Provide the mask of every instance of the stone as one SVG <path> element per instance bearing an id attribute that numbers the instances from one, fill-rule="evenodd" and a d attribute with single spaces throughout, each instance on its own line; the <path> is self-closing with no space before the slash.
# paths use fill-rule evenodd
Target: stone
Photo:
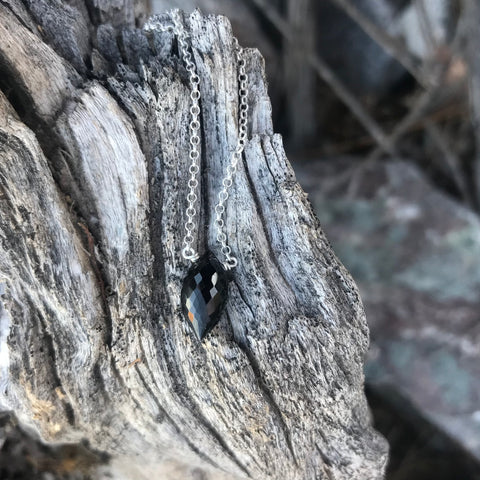
<path id="1" fill-rule="evenodd" d="M 207 253 L 196 262 L 190 270 L 185 279 L 182 290 L 181 297 L 182 309 L 187 323 L 191 326 L 199 340 L 202 340 L 213 328 L 218 322 L 227 298 L 228 290 L 228 281 L 226 273 L 221 265 L 212 253 Z"/>

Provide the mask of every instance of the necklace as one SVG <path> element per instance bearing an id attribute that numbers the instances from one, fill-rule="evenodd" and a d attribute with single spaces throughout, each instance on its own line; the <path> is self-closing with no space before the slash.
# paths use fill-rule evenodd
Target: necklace
<path id="1" fill-rule="evenodd" d="M 189 36 L 184 27 L 179 9 L 171 12 L 172 24 L 167 26 L 154 19 L 150 20 L 143 29 L 150 31 L 156 29 L 173 33 L 177 37 L 179 48 L 189 76 L 190 92 L 189 155 L 190 159 L 186 215 L 187 220 L 184 226 L 185 233 L 183 241 L 182 257 L 192 263 L 184 281 L 181 296 L 182 309 L 185 319 L 201 341 L 218 322 L 228 296 L 228 283 L 231 277 L 230 272 L 239 263 L 227 242 L 224 217 L 225 206 L 237 167 L 240 160 L 247 140 L 248 82 L 243 55 L 243 49 L 239 46 L 238 41 L 234 39 L 238 69 L 239 119 L 239 132 L 236 146 L 230 158 L 215 207 L 215 217 L 214 222 L 217 232 L 216 238 L 224 261 L 220 262 L 213 253 L 208 251 L 201 257 L 193 246 L 195 225 L 196 209 L 198 198 L 197 192 L 199 187 L 198 176 L 200 169 L 200 93 L 200 81 L 187 41 Z"/>

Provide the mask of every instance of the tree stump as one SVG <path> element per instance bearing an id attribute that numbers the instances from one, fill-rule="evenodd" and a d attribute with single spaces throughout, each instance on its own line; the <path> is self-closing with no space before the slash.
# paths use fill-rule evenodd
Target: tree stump
<path id="1" fill-rule="evenodd" d="M 0 4 L 0 152 L 0 277 L 3 287 L 0 321 L 2 408 L 14 411 L 21 424 L 36 431 L 47 443 L 89 441 L 92 448 L 140 465 L 184 465 L 204 471 L 202 479 L 221 471 L 231 478 L 278 479 L 381 479 L 387 453 L 385 442 L 372 428 L 363 389 L 363 359 L 368 346 L 368 329 L 356 286 L 331 249 L 285 155 L 280 137 L 274 134 L 262 59 L 257 50 L 247 50 L 249 82 L 249 140 L 225 211 L 228 240 L 239 260 L 222 320 L 202 344 L 197 341 L 181 316 L 180 289 L 189 266 L 181 256 L 187 190 L 189 101 L 189 81 L 172 33 L 146 34 L 136 28 L 142 5 L 127 1 L 120 9 L 107 2 L 36 2 L 13 0 Z M 233 38 L 227 19 L 196 13 L 183 17 L 191 38 L 193 56 L 200 79 L 202 139 L 201 202 L 196 239 L 199 251 L 218 249 L 213 226 L 213 206 L 237 133 L 238 94 Z"/>

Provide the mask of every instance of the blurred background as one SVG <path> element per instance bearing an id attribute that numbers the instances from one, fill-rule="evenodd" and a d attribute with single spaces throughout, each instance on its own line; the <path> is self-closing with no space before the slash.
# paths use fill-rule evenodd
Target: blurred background
<path id="1" fill-rule="evenodd" d="M 177 6 L 188 12 L 198 6 L 203 12 L 227 15 L 241 44 L 258 48 L 265 57 L 276 130 L 284 135 L 288 156 L 335 250 L 359 284 L 371 331 L 371 346 L 366 365 L 367 394 L 373 411 L 375 426 L 388 438 L 392 450 L 387 479 L 479 480 L 480 476 L 480 0 L 152 0 L 151 7 L 156 14 Z"/>

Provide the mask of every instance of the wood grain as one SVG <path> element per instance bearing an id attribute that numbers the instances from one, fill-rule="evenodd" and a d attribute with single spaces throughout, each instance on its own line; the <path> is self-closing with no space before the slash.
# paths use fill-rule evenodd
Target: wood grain
<path id="1" fill-rule="evenodd" d="M 189 267 L 180 256 L 186 201 L 189 87 L 185 70 L 170 33 L 145 34 L 131 27 L 118 30 L 99 16 L 85 57 L 88 72 L 72 64 L 53 46 L 46 45 L 5 6 L 1 6 L 0 65 L 3 74 L 0 133 L 0 273 L 5 292 L 2 298 L 10 323 L 8 339 L 8 382 L 0 402 L 50 442 L 89 440 L 93 448 L 140 465 L 147 459 L 157 465 L 176 463 L 202 469 L 206 478 L 221 470 L 233 478 L 364 479 L 382 478 L 387 451 L 384 440 L 372 429 L 363 389 L 363 358 L 368 346 L 368 330 L 356 286 L 331 249 L 285 155 L 280 137 L 273 132 L 262 58 L 256 50 L 247 51 L 250 88 L 249 140 L 226 210 L 227 238 L 239 260 L 223 319 L 203 344 L 196 341 L 181 316 L 179 300 L 182 281 Z M 200 252 L 208 249 L 218 253 L 212 219 L 213 206 L 229 156 L 237 141 L 238 94 L 231 29 L 227 19 L 195 13 L 185 18 L 201 86 L 202 153 L 201 200 L 196 239 Z M 40 7 L 55 15 L 62 15 L 47 3 Z M 75 34 L 65 40 L 77 43 Z"/>

